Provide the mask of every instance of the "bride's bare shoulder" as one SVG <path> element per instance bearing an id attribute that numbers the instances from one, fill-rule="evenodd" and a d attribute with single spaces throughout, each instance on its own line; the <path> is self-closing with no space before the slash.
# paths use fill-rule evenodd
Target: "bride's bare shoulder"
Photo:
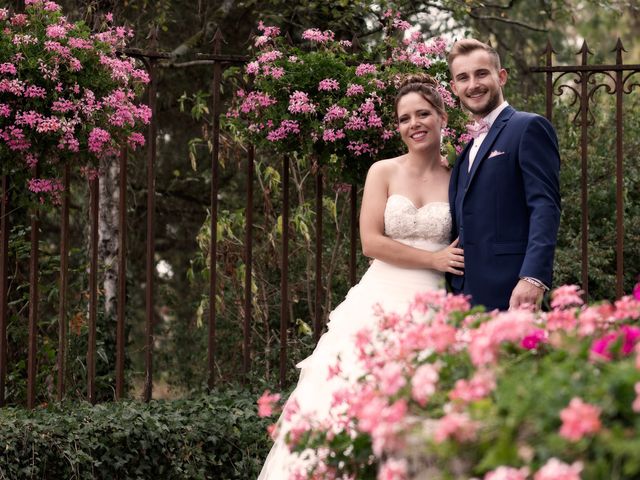
<path id="1" fill-rule="evenodd" d="M 401 156 L 387 159 L 379 160 L 372 164 L 369 170 L 369 175 L 379 176 L 381 175 L 387 177 L 393 175 L 397 173 L 403 163 L 404 159 L 404 155 Z"/>

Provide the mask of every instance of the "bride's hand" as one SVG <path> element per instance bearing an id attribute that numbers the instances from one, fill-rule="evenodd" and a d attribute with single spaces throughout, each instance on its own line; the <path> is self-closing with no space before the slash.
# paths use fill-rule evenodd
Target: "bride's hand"
<path id="1" fill-rule="evenodd" d="M 459 240 L 457 237 L 450 245 L 443 249 L 433 253 L 432 262 L 433 260 L 433 268 L 439 271 L 451 273 L 457 275 L 463 275 L 464 263 L 464 256 L 463 249 L 457 247 Z"/>

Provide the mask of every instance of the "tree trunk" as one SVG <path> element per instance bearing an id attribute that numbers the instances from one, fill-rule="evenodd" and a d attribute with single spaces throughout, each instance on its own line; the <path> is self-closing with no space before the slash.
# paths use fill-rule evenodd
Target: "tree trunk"
<path id="1" fill-rule="evenodd" d="M 119 193 L 118 184 L 119 162 L 110 159 L 102 162 L 99 195 L 99 243 L 98 254 L 99 264 L 105 273 L 103 282 L 105 313 L 107 317 L 115 315 L 118 278 L 117 263 L 117 257 L 119 248 L 118 239 L 119 228 L 118 223 L 118 211 Z"/>

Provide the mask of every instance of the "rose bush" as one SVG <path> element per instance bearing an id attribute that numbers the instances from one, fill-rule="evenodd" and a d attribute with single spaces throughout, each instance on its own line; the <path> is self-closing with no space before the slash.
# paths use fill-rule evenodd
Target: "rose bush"
<path id="1" fill-rule="evenodd" d="M 62 188 L 59 178 L 61 166 L 68 163 L 89 172 L 96 170 L 100 160 L 114 157 L 123 145 L 133 148 L 144 144 L 144 136 L 136 131 L 150 120 L 150 108 L 137 104 L 135 100 L 141 89 L 149 80 L 146 72 L 138 68 L 134 60 L 117 54 L 132 34 L 130 30 L 112 25 L 112 18 L 108 14 L 102 31 L 93 34 L 83 22 L 70 22 L 62 14 L 60 5 L 52 1 L 25 0 L 26 13 L 11 13 L 7 8 L 0 8 L 0 155 L 2 174 L 29 177 L 28 188 L 42 199 L 48 194 L 56 199 Z M 32 177 L 37 166 L 38 176 Z"/>
<path id="2" fill-rule="evenodd" d="M 277 27 L 259 24 L 260 35 L 255 39 L 253 59 L 245 68 L 245 78 L 250 87 L 237 90 L 227 115 L 229 126 L 252 142 L 282 154 L 297 154 L 329 165 L 339 180 L 361 181 L 373 160 L 398 155 L 402 148 L 394 110 L 394 97 L 402 74 L 427 72 L 437 80 L 449 114 L 448 126 L 443 132 L 444 153 L 451 163 L 469 138 L 466 134 L 467 117 L 456 105 L 449 88 L 447 66 L 445 57 L 446 43 L 442 38 L 427 39 L 416 29 L 409 35 L 412 26 L 388 10 L 382 42 L 368 49 L 356 49 L 350 41 L 334 39 L 334 32 L 311 29 L 304 31 L 301 38 L 306 44 L 296 47 L 285 40 Z"/>
<path id="3" fill-rule="evenodd" d="M 415 478 L 469 478 L 525 480 L 640 479 L 640 348 L 640 283 L 631 294 L 612 303 L 602 302 L 584 306 L 577 286 L 562 286 L 553 292 L 550 312 L 535 312 L 524 309 L 504 312 L 470 309 L 466 298 L 436 291 L 418 295 L 406 314 L 381 312 L 378 328 L 361 331 L 356 338 L 359 361 L 365 373 L 358 381 L 335 393 L 333 409 L 327 419 L 303 418 L 291 404 L 286 414 L 294 421 L 287 439 L 293 451 L 299 454 L 298 478 L 400 479 Z M 261 400 L 263 413 L 270 414 L 278 396 L 266 396 Z"/>

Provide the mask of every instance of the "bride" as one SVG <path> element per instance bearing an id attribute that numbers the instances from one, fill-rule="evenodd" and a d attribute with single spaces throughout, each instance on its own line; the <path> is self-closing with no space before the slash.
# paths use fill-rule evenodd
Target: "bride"
<path id="1" fill-rule="evenodd" d="M 366 326 L 375 327 L 377 320 L 374 307 L 379 304 L 386 311 L 403 312 L 418 292 L 444 287 L 444 271 L 461 276 L 464 265 L 463 250 L 457 247 L 457 240 L 450 244 L 451 224 L 448 190 L 450 171 L 440 154 L 441 130 L 446 126 L 447 116 L 442 98 L 437 91 L 435 80 L 427 75 L 411 75 L 404 79 L 396 95 L 395 106 L 399 132 L 408 152 L 396 158 L 379 161 L 372 165 L 366 179 L 360 214 L 360 229 L 363 254 L 374 259 L 361 281 L 350 290 L 345 299 L 329 316 L 328 331 L 321 338 L 312 355 L 297 365 L 302 369 L 297 386 L 289 398 L 285 410 L 294 402 L 299 413 L 321 420 L 329 415 L 333 393 L 343 386 L 345 381 L 355 381 L 360 373 L 356 365 L 355 333 Z M 285 441 L 289 423 L 284 414 L 278 422 L 276 440 L 263 466 L 259 480 L 287 480 L 296 463 L 296 456 L 290 453 Z M 329 371 L 336 363 L 339 356 L 342 369 L 339 376 L 330 376 Z"/>

